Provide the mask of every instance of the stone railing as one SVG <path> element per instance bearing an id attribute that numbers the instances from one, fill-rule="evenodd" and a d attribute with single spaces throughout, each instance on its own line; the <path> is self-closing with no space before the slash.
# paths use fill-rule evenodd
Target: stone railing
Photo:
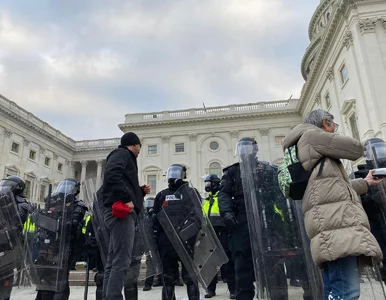
<path id="1" fill-rule="evenodd" d="M 81 149 L 89 149 L 98 148 L 115 147 L 119 145 L 120 143 L 120 138 L 114 138 L 110 139 L 106 139 L 90 140 L 79 141 L 75 142 L 75 146 L 76 150 Z"/>
<path id="2" fill-rule="evenodd" d="M 247 104 L 223 106 L 203 108 L 172 111 L 168 111 L 149 113 L 127 114 L 125 117 L 125 123 L 145 122 L 163 120 L 169 120 L 185 118 L 194 118 L 206 116 L 221 116 L 242 114 L 259 112 L 278 111 L 295 110 L 299 99 L 291 99 L 282 101 L 264 102 Z"/>
<path id="3" fill-rule="evenodd" d="M 8 99 L 1 95 L 0 96 L 0 107 L 4 108 L 15 114 L 25 121 L 31 123 L 35 126 L 39 128 L 49 134 L 55 137 L 64 143 L 65 143 L 71 147 L 75 147 L 75 141 L 62 133 L 45 122 L 41 120 L 31 113 L 19 106 L 14 102 Z"/>

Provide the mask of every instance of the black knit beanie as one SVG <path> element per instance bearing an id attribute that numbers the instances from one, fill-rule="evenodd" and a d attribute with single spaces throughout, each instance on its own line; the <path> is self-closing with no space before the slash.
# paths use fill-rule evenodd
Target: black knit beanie
<path id="1" fill-rule="evenodd" d="M 134 133 L 132 132 L 126 132 L 121 138 L 121 145 L 124 146 L 130 146 L 138 144 L 141 144 L 139 137 Z"/>

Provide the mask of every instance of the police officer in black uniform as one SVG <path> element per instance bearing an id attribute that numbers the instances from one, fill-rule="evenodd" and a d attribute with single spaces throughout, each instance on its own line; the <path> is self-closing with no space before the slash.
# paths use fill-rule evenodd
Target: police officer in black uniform
<path id="1" fill-rule="evenodd" d="M 83 201 L 76 198 L 80 191 L 80 183 L 74 179 L 64 179 L 58 186 L 51 197 L 47 197 L 46 202 L 46 206 L 43 213 L 57 209 L 54 205 L 56 199 L 65 196 L 66 205 L 68 213 L 66 215 L 65 225 L 67 229 L 65 239 L 62 243 L 64 246 L 64 256 L 65 261 L 62 262 L 63 267 L 58 274 L 55 268 L 54 271 L 48 267 L 46 270 L 40 269 L 38 274 L 40 283 L 37 283 L 37 295 L 36 300 L 68 300 L 70 295 L 69 280 L 70 267 L 74 257 L 74 250 L 82 236 L 82 224 L 86 211 L 88 210 L 86 205 Z M 39 253 L 39 257 L 35 258 L 36 261 L 41 261 L 42 259 L 46 259 L 47 255 L 46 247 L 42 247 L 42 249 Z M 55 290 L 47 290 L 45 287 L 50 280 L 57 280 Z M 44 236 L 37 236 L 37 241 L 41 246 L 45 241 Z M 42 232 L 38 232 L 38 234 L 45 234 Z M 60 189 L 62 186 L 65 190 Z"/>
<path id="2" fill-rule="evenodd" d="M 230 243 L 229 247 L 232 254 L 232 259 L 235 265 L 236 287 L 236 300 L 250 300 L 254 298 L 255 294 L 253 283 L 255 279 L 251 245 L 248 226 L 248 222 L 239 162 L 224 169 L 224 173 L 220 184 L 219 203 L 220 212 L 226 226 L 230 232 Z M 271 299 L 283 300 L 288 298 L 287 282 L 286 281 L 283 262 L 276 261 L 276 263 L 272 261 L 272 268 L 267 280 L 271 280 L 280 281 L 273 284 L 280 285 L 284 287 L 278 296 Z M 270 199 L 270 194 L 266 194 L 264 201 L 270 204 L 269 213 L 266 209 L 266 219 L 269 222 L 276 222 L 272 219 L 281 219 L 279 207 L 275 212 L 274 199 Z M 253 152 L 251 154 L 255 159 L 258 149 L 256 141 L 251 138 L 244 138 L 239 141 L 254 144 Z M 260 164 L 261 170 L 267 169 L 269 164 L 258 161 L 256 157 L 256 164 L 255 174 L 259 174 L 257 169 Z M 265 231 L 263 239 L 270 238 L 270 232 Z M 262 182 L 262 188 L 264 188 L 264 182 Z M 270 283 L 267 284 L 269 289 Z M 268 192 L 268 186 L 266 186 Z"/>
<path id="3" fill-rule="evenodd" d="M 205 199 L 206 201 L 203 206 L 203 211 L 208 217 L 212 225 L 221 244 L 229 259 L 228 263 L 224 264 L 221 268 L 221 272 L 226 280 L 230 294 L 230 299 L 235 299 L 235 278 L 234 265 L 231 258 L 231 254 L 229 250 L 229 232 L 220 216 L 219 208 L 218 203 L 218 198 L 220 186 L 220 179 L 217 175 L 213 174 L 208 175 L 204 176 L 205 186 L 205 191 L 210 195 Z M 208 287 L 207 293 L 204 298 L 213 298 L 216 294 L 217 276 L 215 276 L 212 281 Z"/>
<path id="4" fill-rule="evenodd" d="M 23 229 L 23 224 L 27 221 L 29 213 L 31 212 L 31 206 L 28 202 L 25 195 L 25 190 L 26 186 L 24 180 L 18 176 L 10 176 L 6 179 L 3 179 L 0 183 L 0 190 L 9 190 L 13 193 L 19 215 L 15 216 L 15 220 L 14 224 L 16 225 L 15 230 L 17 227 L 17 233 L 20 239 L 22 238 L 21 236 Z M 0 282 L 0 300 L 6 300 L 10 299 L 11 294 L 14 280 L 13 274 L 5 278 L 4 279 L 0 269 L 0 277 L 3 278 Z M 5 253 L 5 257 L 7 256 Z"/>
<path id="5" fill-rule="evenodd" d="M 362 205 L 368 217 L 371 229 L 371 233 L 375 236 L 380 246 L 383 253 L 383 265 L 380 270 L 382 281 L 386 283 L 386 208 L 386 197 L 385 193 L 386 187 L 386 183 L 383 182 L 378 185 L 369 187 L 367 194 L 361 195 Z M 354 172 L 355 178 L 364 178 L 368 175 L 369 171 L 378 168 L 386 168 L 386 161 L 385 157 L 380 158 L 381 154 L 377 160 L 377 165 L 374 165 L 374 160 L 366 160 L 365 164 L 358 165 L 358 171 Z M 371 138 L 364 143 L 365 150 L 369 144 L 375 145 L 379 148 L 383 148 L 383 151 L 386 151 L 386 143 L 381 138 Z"/>
<path id="6" fill-rule="evenodd" d="M 177 196 L 175 194 L 180 187 L 188 184 L 184 179 L 186 179 L 186 167 L 178 164 L 174 164 L 167 170 L 167 176 L 169 187 L 157 194 L 154 203 L 154 213 L 157 214 L 163 209 L 167 210 L 167 214 L 176 229 L 186 218 L 191 211 L 192 208 L 190 204 L 189 209 L 183 209 L 184 205 L 181 205 L 183 200 Z M 179 264 L 180 259 L 176 251 L 158 221 L 154 221 L 154 228 L 158 235 L 158 243 L 163 267 L 164 285 L 162 292 L 162 300 L 170 300 L 174 299 L 175 286 L 178 280 Z M 189 275 L 183 264 L 182 265 L 182 278 L 187 287 L 187 292 L 189 300 L 199 300 L 200 295 L 197 281 Z M 191 241 L 195 242 L 195 236 Z M 193 248 L 193 245 L 188 245 L 192 248 Z"/>

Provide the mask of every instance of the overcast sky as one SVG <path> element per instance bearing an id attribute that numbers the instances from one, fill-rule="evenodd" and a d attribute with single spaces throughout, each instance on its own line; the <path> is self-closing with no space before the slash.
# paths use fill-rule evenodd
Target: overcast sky
<path id="1" fill-rule="evenodd" d="M 300 71 L 301 59 L 308 44 L 308 23 L 320 0 L 108 0 L 68 0 L 64 1 L 48 0 L 1 0 L 0 5 L 0 93 L 76 140 L 117 137 L 122 134 L 116 125 L 124 122 L 125 113 L 149 112 L 197 107 L 223 105 L 287 99 L 292 95 L 299 97 L 303 82 Z"/>

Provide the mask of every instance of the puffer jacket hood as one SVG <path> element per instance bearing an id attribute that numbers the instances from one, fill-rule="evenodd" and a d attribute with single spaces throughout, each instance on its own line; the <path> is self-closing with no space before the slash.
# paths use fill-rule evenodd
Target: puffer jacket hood
<path id="1" fill-rule="evenodd" d="M 359 195 L 367 193 L 367 182 L 362 179 L 349 180 L 343 165 L 339 159 L 357 160 L 363 155 L 364 149 L 360 142 L 352 138 L 326 132 L 320 128 L 310 124 L 299 124 L 284 138 L 283 147 L 285 149 L 295 144 L 298 146 L 298 158 L 305 170 L 310 170 L 320 158 L 326 157 L 323 163 L 317 166 L 311 176 L 303 200 L 303 208 L 305 220 L 305 229 L 311 241 L 311 251 L 314 262 L 321 267 L 326 262 L 349 256 L 372 257 L 378 261 L 382 261 L 382 252 L 375 238 L 371 233 L 368 218 L 361 204 Z M 321 168 L 322 172 L 318 174 Z"/>

